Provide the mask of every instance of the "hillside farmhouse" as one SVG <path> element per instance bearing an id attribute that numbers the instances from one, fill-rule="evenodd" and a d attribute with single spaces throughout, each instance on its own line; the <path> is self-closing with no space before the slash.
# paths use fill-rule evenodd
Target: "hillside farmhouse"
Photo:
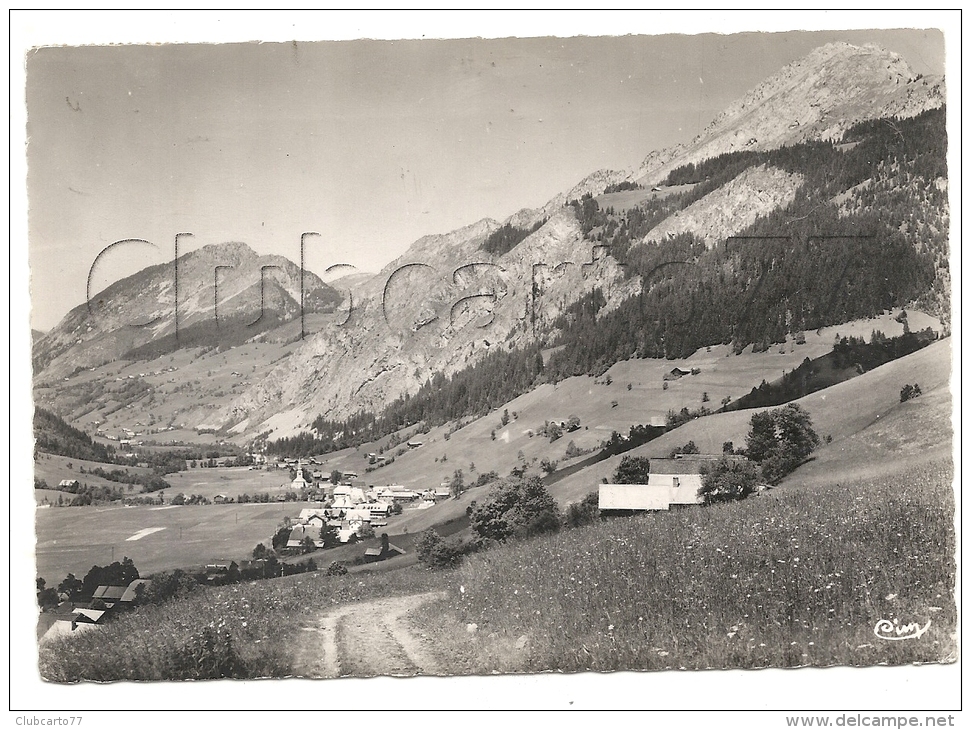
<path id="1" fill-rule="evenodd" d="M 606 511 L 658 511 L 698 504 L 704 502 L 698 493 L 702 485 L 702 472 L 704 467 L 723 457 L 712 455 L 682 455 L 678 458 L 668 459 L 650 459 L 650 470 L 647 484 L 601 484 L 599 491 L 599 509 Z"/>

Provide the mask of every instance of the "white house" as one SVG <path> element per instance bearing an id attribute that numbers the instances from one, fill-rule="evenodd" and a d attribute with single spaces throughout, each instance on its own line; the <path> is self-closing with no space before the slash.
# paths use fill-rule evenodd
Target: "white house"
<path id="1" fill-rule="evenodd" d="M 702 483 L 702 471 L 705 466 L 713 463 L 720 457 L 708 455 L 692 455 L 684 458 L 668 459 L 650 459 L 650 469 L 647 484 L 602 484 L 599 490 L 599 509 L 604 510 L 634 510 L 639 511 L 668 510 L 673 505 L 678 506 L 700 504 L 703 500 L 699 493 Z"/>

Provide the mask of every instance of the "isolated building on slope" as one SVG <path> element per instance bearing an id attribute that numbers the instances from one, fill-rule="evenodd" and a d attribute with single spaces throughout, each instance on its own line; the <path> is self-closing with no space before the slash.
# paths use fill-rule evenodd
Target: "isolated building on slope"
<path id="1" fill-rule="evenodd" d="M 668 510 L 672 507 L 700 504 L 704 501 L 699 495 L 703 477 L 702 472 L 705 467 L 715 463 L 722 456 L 704 455 L 683 455 L 676 459 L 650 459 L 650 469 L 647 484 L 601 484 L 599 491 L 599 509 L 610 511 L 653 511 Z"/>

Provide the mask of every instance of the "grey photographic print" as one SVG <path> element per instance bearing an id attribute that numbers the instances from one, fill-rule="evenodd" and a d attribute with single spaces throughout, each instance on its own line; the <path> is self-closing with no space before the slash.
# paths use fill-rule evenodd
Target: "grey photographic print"
<path id="1" fill-rule="evenodd" d="M 854 12 L 766 30 L 751 13 L 724 13 L 724 26 L 698 12 L 577 14 L 559 27 L 550 14 L 478 13 L 487 34 L 448 14 L 398 13 L 401 36 L 367 14 L 307 13 L 288 26 L 282 13 L 174 13 L 223 34 L 155 43 L 124 33 L 154 14 L 123 16 L 112 40 L 44 42 L 45 13 L 25 14 L 23 47 L 11 46 L 26 91 L 12 128 L 26 143 L 22 232 L 10 246 L 30 285 L 11 309 L 31 330 L 13 422 L 32 435 L 33 501 L 27 501 L 26 469 L 12 472 L 11 513 L 36 531 L 20 540 L 34 561 L 11 576 L 28 607 L 22 623 L 37 711 L 74 685 L 95 711 L 127 686 L 147 699 L 129 711 L 180 707 L 155 691 L 202 687 L 239 709 L 256 686 L 319 697 L 290 709 L 345 709 L 350 697 L 373 697 L 373 707 L 840 710 L 844 725 L 867 724 L 854 708 L 913 707 L 923 725 L 959 706 L 953 359 L 957 342 L 950 204 L 958 177 L 957 78 L 945 78 L 960 40 L 948 29 L 956 14 L 899 14 L 893 26 Z M 934 693 L 931 707 L 891 689 L 900 680 Z M 104 13 L 77 13 L 77 24 L 97 25 Z"/>

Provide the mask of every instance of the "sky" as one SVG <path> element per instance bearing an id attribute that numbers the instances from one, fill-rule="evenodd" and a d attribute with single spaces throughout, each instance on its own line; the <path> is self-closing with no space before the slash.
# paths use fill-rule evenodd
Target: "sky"
<path id="1" fill-rule="evenodd" d="M 45 331 L 85 299 L 88 272 L 99 252 L 114 241 L 135 237 L 154 243 L 118 248 L 92 271 L 91 293 L 141 268 L 173 258 L 175 233 L 193 233 L 180 241 L 180 253 L 211 243 L 242 240 L 260 253 L 277 253 L 298 261 L 300 233 L 314 230 L 322 235 L 308 239 L 306 265 L 318 275 L 337 263 L 375 272 L 423 235 L 446 232 L 487 217 L 501 221 L 523 207 L 537 207 L 597 169 L 630 169 L 651 151 L 692 139 L 728 104 L 791 61 L 830 41 L 873 42 L 900 53 L 917 73 L 944 73 L 944 36 L 939 32 L 890 30 L 658 35 L 647 12 L 615 26 L 614 35 L 575 37 L 588 27 L 580 23 L 543 38 L 544 23 L 519 38 L 448 39 L 448 33 L 462 37 L 474 27 L 438 28 L 439 38 L 406 40 L 406 23 L 400 39 L 46 47 L 26 55 L 28 238 L 33 298 L 30 326 Z M 705 28 L 697 12 L 677 27 L 690 32 Z M 318 22 L 317 36 L 300 26 L 306 38 L 339 38 Z M 349 38 L 372 36 L 366 24 L 350 28 Z M 255 27 L 234 38 L 240 40 L 254 37 Z"/>

